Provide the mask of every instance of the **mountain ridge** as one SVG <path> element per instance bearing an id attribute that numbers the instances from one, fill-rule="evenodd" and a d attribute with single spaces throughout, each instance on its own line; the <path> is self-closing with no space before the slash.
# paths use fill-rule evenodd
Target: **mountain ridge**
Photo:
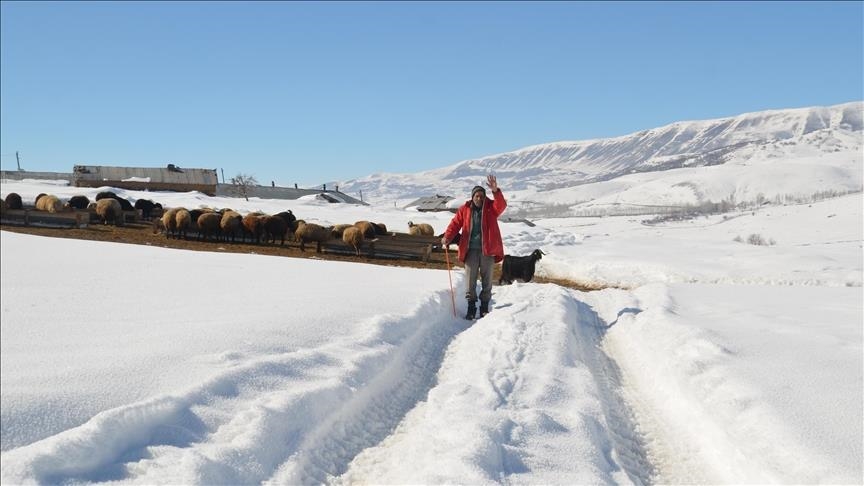
<path id="1" fill-rule="evenodd" d="M 864 130 L 864 101 L 854 101 L 836 105 L 754 112 L 716 119 L 677 122 L 612 138 L 553 142 L 528 146 L 512 151 L 462 161 L 445 167 L 409 174 L 381 173 L 338 183 L 344 193 L 361 192 L 368 198 L 404 200 L 439 193 L 461 194 L 480 182 L 487 173 L 495 173 L 501 185 L 511 191 L 546 191 L 600 183 L 639 173 L 671 171 L 677 169 L 710 167 L 735 162 L 741 164 L 758 159 L 761 152 L 776 150 L 785 151 L 784 156 L 789 159 L 800 159 L 805 151 L 810 158 L 834 152 L 848 152 L 860 159 L 861 135 Z M 792 146 L 807 148 L 799 151 L 787 150 Z"/>

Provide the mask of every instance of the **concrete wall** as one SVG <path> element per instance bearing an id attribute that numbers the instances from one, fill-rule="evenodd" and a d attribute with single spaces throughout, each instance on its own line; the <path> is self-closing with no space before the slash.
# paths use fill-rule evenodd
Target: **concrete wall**
<path id="1" fill-rule="evenodd" d="M 73 177 L 72 173 L 52 172 L 11 171 L 4 170 L 0 172 L 0 178 L 11 180 L 35 179 L 50 180 L 63 180 L 72 181 Z"/>

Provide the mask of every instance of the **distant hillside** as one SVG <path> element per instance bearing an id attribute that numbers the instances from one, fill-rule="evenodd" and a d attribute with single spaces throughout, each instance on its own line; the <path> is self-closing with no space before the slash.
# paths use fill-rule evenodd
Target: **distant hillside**
<path id="1" fill-rule="evenodd" d="M 431 194 L 448 194 L 461 198 L 488 173 L 495 173 L 508 195 L 542 204 L 580 204 L 623 195 L 628 191 L 635 197 L 634 188 L 650 183 L 654 188 L 640 195 L 641 203 L 684 204 L 740 193 L 740 197 L 770 197 L 775 194 L 816 192 L 822 190 L 850 191 L 861 190 L 862 111 L 864 102 L 849 102 L 841 105 L 749 113 L 722 119 L 680 122 L 615 138 L 535 145 L 515 151 L 464 161 L 451 166 L 412 174 L 376 174 L 339 183 L 343 191 L 350 194 L 362 193 L 366 201 L 405 201 Z M 725 165 L 736 166 L 734 170 L 707 170 Z M 668 185 L 661 180 L 670 177 Z"/>

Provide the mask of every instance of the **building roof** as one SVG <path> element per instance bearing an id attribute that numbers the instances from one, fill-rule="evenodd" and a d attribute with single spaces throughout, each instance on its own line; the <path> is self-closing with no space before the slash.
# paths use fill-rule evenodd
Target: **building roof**
<path id="1" fill-rule="evenodd" d="M 448 211 L 447 203 L 455 198 L 451 196 L 434 195 L 434 196 L 430 196 L 422 197 L 406 205 L 405 207 L 415 207 L 419 211 Z"/>

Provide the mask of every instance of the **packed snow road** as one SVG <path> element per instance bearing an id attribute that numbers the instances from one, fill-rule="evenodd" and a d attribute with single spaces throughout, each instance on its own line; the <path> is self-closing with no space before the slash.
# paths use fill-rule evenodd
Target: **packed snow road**
<path id="1" fill-rule="evenodd" d="M 159 397 L 102 412 L 84 425 L 4 454 L 3 483 L 33 480 L 42 483 L 93 482 L 214 484 L 219 483 L 260 483 L 289 484 L 395 482 L 399 483 L 490 482 L 622 483 L 650 481 L 651 469 L 622 399 L 614 367 L 598 347 L 605 325 L 567 290 L 551 284 L 531 287 L 516 285 L 498 290 L 493 313 L 474 323 L 451 315 L 449 292 L 439 292 L 406 315 L 376 317 L 364 326 L 370 332 L 360 340 L 352 335 L 318 347 L 244 361 L 182 394 Z"/>

